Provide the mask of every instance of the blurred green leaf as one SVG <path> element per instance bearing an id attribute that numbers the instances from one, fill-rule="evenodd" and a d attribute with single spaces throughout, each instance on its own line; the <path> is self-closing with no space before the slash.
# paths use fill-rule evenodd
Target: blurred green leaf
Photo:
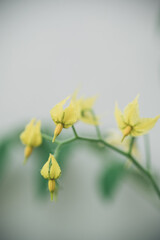
<path id="1" fill-rule="evenodd" d="M 125 172 L 124 164 L 120 162 L 117 162 L 113 161 L 110 165 L 103 169 L 100 175 L 98 183 L 100 192 L 101 192 L 102 197 L 107 198 L 112 198 L 119 185 Z"/>
<path id="2" fill-rule="evenodd" d="M 0 140 L 0 179 L 1 179 L 5 171 L 5 169 L 6 167 L 9 162 L 9 156 L 11 151 L 15 146 L 16 148 L 19 143 L 20 145 L 19 135 L 22 130 L 20 129 L 22 128 L 18 129 L 17 129 L 11 132 L 2 138 Z"/>

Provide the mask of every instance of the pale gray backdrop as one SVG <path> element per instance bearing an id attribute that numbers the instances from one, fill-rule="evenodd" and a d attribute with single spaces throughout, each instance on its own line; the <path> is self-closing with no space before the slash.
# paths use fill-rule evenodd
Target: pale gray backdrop
<path id="1" fill-rule="evenodd" d="M 0 129 L 2 135 L 23 122 L 29 121 L 33 116 L 52 126 L 49 110 L 58 102 L 73 92 L 77 87 L 81 86 L 81 94 L 87 96 L 100 94 L 94 109 L 102 118 L 102 131 L 110 127 L 116 127 L 114 116 L 114 107 L 116 99 L 122 108 L 140 93 L 140 109 L 143 117 L 153 117 L 160 113 L 160 43 L 158 20 L 160 9 L 159 1 L 79 1 L 47 1 L 0 1 L 0 27 L 1 31 L 0 46 L 0 95 L 1 121 Z M 1 210 L 1 226 L 8 239 L 74 239 L 107 239 L 111 240 L 124 239 L 142 239 L 147 234 L 150 240 L 159 227 L 160 213 L 153 205 L 138 192 L 125 184 L 119 192 L 113 202 L 103 203 L 95 190 L 95 176 L 100 167 L 98 158 L 91 154 L 88 154 L 87 149 L 82 149 L 81 153 L 73 151 L 64 180 L 64 189 L 60 194 L 58 204 L 54 204 L 49 201 L 39 202 L 33 197 L 32 188 L 32 182 L 29 178 L 30 172 L 34 171 L 31 160 L 25 168 L 21 165 L 23 149 L 18 155 L 15 151 L 8 173 L 15 185 L 11 187 L 11 181 L 8 177 L 1 192 L 2 199 Z M 150 135 L 153 165 L 160 171 L 160 121 L 151 132 Z M 20 180 L 14 183 L 13 178 L 18 175 Z M 79 128 L 87 128 L 81 124 Z"/>

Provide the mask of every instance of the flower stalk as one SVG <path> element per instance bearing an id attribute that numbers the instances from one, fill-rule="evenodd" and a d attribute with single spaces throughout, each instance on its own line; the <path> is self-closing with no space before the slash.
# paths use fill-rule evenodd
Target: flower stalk
<path id="1" fill-rule="evenodd" d="M 119 128 L 122 133 L 122 137 L 121 142 L 126 138 L 128 138 L 128 143 L 127 148 L 121 149 L 113 144 L 109 143 L 109 140 L 106 141 L 103 137 L 100 130 L 99 123 L 99 117 L 95 115 L 93 110 L 93 106 L 97 97 L 86 98 L 82 97 L 79 99 L 77 99 L 77 90 L 71 98 L 69 96 L 57 104 L 51 109 L 50 114 L 53 121 L 55 125 L 54 136 L 52 137 L 46 134 L 41 132 L 41 122 L 34 119 L 27 125 L 22 133 L 21 132 L 20 138 L 22 142 L 26 147 L 24 153 L 25 159 L 24 164 L 28 158 L 31 154 L 33 149 L 41 145 L 42 143 L 42 138 L 57 144 L 54 155 L 50 153 L 48 160 L 44 165 L 41 170 L 41 175 L 46 179 L 48 179 L 48 189 L 51 195 L 51 200 L 53 200 L 53 195 L 57 189 L 55 180 L 59 178 L 61 173 L 60 167 L 56 159 L 62 146 L 78 140 L 81 141 L 88 142 L 96 144 L 100 144 L 123 156 L 129 161 L 149 180 L 158 196 L 160 199 L 160 189 L 153 176 L 150 170 L 151 163 L 150 162 L 149 139 L 145 136 L 146 158 L 146 168 L 135 158 L 134 150 L 135 144 L 135 137 L 143 135 L 147 133 L 153 128 L 160 117 L 160 114 L 153 118 L 144 118 L 140 117 L 138 99 L 139 95 L 131 102 L 126 106 L 123 112 L 122 112 L 116 103 L 115 110 L 115 117 L 117 124 Z M 95 126 L 97 138 L 93 138 L 81 137 L 77 132 L 74 125 L 79 121 Z M 57 137 L 59 136 L 63 129 L 67 129 L 72 127 L 73 132 L 74 136 L 64 141 L 57 141 Z M 68 108 L 64 106 L 69 99 L 70 101 Z M 127 137 L 131 135 L 131 140 Z M 123 142 L 127 142 L 127 139 Z"/>
<path id="2" fill-rule="evenodd" d="M 58 145 L 55 151 L 56 158 L 57 157 L 59 149 L 60 151 L 61 146 L 75 141 L 77 140 L 84 141 L 92 143 L 100 143 L 104 145 L 106 147 L 118 153 L 126 158 L 130 159 L 130 160 L 137 169 L 145 176 L 146 176 L 152 185 L 159 198 L 160 198 L 160 190 L 158 186 L 150 172 L 146 169 L 132 156 L 131 152 L 135 138 L 132 138 L 131 140 L 130 147 L 128 152 L 126 152 L 108 143 L 105 140 L 101 139 L 96 139 L 92 138 L 80 137 L 77 133 L 74 127 L 73 125 L 72 128 L 74 133 L 74 137 L 64 141 L 58 142 Z M 52 141 L 52 137 L 42 133 L 42 137 L 45 139 Z"/>

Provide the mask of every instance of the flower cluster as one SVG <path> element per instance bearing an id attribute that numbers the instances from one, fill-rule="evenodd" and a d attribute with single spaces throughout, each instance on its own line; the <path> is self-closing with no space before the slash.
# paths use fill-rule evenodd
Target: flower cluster
<path id="1" fill-rule="evenodd" d="M 56 139 L 63 129 L 72 127 L 76 122 L 81 121 L 85 123 L 97 126 L 99 125 L 99 118 L 93 114 L 93 106 L 95 102 L 97 97 L 86 98 L 86 99 L 82 97 L 78 99 L 77 96 L 77 91 L 70 97 L 68 97 L 54 106 L 50 112 L 51 117 L 56 126 L 54 131 L 54 135 L 52 140 L 53 144 L 56 140 Z M 160 117 L 160 114 L 154 118 L 140 118 L 139 112 L 138 95 L 132 102 L 128 104 L 124 110 L 123 114 L 116 103 L 115 110 L 115 116 L 118 126 L 122 133 L 121 142 L 128 136 L 136 137 L 147 133 L 155 124 Z M 24 131 L 21 133 L 20 138 L 23 144 L 26 145 L 24 153 L 25 163 L 32 152 L 33 148 L 40 146 L 42 143 L 41 122 L 34 119 L 32 119 L 30 123 L 26 126 Z M 48 180 L 48 188 L 50 192 L 51 196 L 51 200 L 53 200 L 53 194 L 56 188 L 56 180 L 60 177 L 61 171 L 60 167 L 53 154 L 49 154 L 49 158 L 42 168 L 40 173 L 44 178 Z M 117 145 L 117 140 L 111 138 L 106 140 L 109 144 Z M 129 148 L 129 141 L 124 145 L 124 149 Z M 64 109 L 64 105 L 70 100 L 69 105 Z M 136 155 L 136 146 L 134 151 Z M 118 140 L 118 145 L 120 144 Z"/>
<path id="2" fill-rule="evenodd" d="M 146 133 L 151 129 L 152 129 L 157 121 L 160 117 L 160 115 L 159 115 L 154 118 L 140 118 L 139 112 L 138 97 L 138 96 L 132 101 L 134 102 L 129 103 L 124 110 L 124 111 L 123 115 L 122 113 L 119 109 L 117 104 L 116 103 L 115 112 L 115 116 L 119 129 L 122 131 L 123 135 L 122 142 L 124 138 L 129 135 L 134 136 L 134 137 L 142 135 Z"/>

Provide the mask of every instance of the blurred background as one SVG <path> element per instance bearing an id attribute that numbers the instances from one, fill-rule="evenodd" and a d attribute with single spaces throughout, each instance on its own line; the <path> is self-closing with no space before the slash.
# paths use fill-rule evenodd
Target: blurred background
<path id="1" fill-rule="evenodd" d="M 140 93 L 140 109 L 142 117 L 154 117 L 160 113 L 160 35 L 160 2 L 155 0 L 89 1 L 6 1 L 0 0 L 0 28 L 1 32 L 0 45 L 0 102 L 1 116 L 0 125 L 1 137 L 0 160 L 0 239 L 7 240 L 49 239 L 64 240 L 94 239 L 125 240 L 160 239 L 160 206 L 152 187 L 148 193 L 148 183 L 136 172 L 124 177 L 120 167 L 117 163 L 122 161 L 119 156 L 106 150 L 85 145 L 74 144 L 63 149 L 59 161 L 62 166 L 62 176 L 60 180 L 60 189 L 57 203 L 51 202 L 46 183 L 39 174 L 41 168 L 48 157 L 48 152 L 55 150 L 44 141 L 42 147 L 34 151 L 27 164 L 23 166 L 23 153 L 24 149 L 19 140 L 19 134 L 32 117 L 42 120 L 42 129 L 53 135 L 54 126 L 49 113 L 50 109 L 80 86 L 80 95 L 89 96 L 99 94 L 95 107 L 96 113 L 101 116 L 101 130 L 105 136 L 109 128 L 116 128 L 114 113 L 115 100 L 122 109 Z M 159 142 L 160 124 L 158 123 L 150 133 L 151 153 L 152 165 L 158 177 L 160 170 L 160 159 Z M 85 135 L 95 133 L 94 127 L 78 123 L 75 128 Z M 145 159 L 143 137 L 139 137 L 139 143 L 142 161 Z M 104 181 L 106 172 L 113 180 L 111 185 Z M 63 130 L 62 138 L 72 134 L 71 130 Z"/>

